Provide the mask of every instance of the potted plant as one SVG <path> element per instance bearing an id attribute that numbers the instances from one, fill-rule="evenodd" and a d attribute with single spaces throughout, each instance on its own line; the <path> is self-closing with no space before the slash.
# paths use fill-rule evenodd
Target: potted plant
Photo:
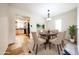
<path id="1" fill-rule="evenodd" d="M 69 29 L 69 34 L 71 38 L 70 40 L 74 42 L 76 41 L 76 39 L 77 29 L 75 25 L 69 26 L 69 27 L 68 31 Z"/>
<path id="2" fill-rule="evenodd" d="M 45 29 L 45 25 L 43 23 L 42 28 Z"/>
<path id="3" fill-rule="evenodd" d="M 36 25 L 38 29 L 39 28 L 42 26 L 39 24 Z"/>

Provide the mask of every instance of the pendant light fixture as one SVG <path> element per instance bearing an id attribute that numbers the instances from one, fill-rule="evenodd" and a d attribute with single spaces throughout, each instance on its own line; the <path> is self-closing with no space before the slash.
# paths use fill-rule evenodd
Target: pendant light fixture
<path id="1" fill-rule="evenodd" d="M 47 21 L 50 21 L 51 20 L 50 15 L 50 10 L 48 10 L 48 16 Z"/>

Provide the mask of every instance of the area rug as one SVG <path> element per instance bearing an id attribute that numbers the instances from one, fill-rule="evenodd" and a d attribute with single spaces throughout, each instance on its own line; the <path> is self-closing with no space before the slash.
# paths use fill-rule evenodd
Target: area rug
<path id="1" fill-rule="evenodd" d="M 64 54 L 62 55 L 71 55 L 65 48 L 64 50 Z"/>

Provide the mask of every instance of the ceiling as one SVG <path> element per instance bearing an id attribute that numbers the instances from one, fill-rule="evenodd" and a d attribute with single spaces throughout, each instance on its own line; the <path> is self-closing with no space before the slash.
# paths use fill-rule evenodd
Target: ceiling
<path id="1" fill-rule="evenodd" d="M 76 3 L 13 3 L 15 4 L 11 4 L 11 6 L 15 6 L 14 7 L 22 9 L 30 13 L 32 13 L 40 16 L 45 18 L 46 16 L 47 18 L 47 11 L 49 8 L 50 12 L 50 16 L 54 16 L 59 14 L 64 13 L 73 9 L 77 7 L 78 4 Z"/>

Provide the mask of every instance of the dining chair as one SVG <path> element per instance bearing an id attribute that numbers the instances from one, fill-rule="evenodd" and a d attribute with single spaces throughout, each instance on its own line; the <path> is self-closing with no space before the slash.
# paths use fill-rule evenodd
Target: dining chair
<path id="1" fill-rule="evenodd" d="M 37 54 L 38 48 L 41 44 L 45 43 L 47 41 L 45 39 L 39 38 L 37 37 L 37 33 L 36 32 L 32 32 L 33 42 L 34 40 L 33 50 L 36 49 L 35 54 Z"/>
<path id="2" fill-rule="evenodd" d="M 54 39 L 48 40 L 57 47 L 58 53 L 59 55 L 61 50 L 62 52 L 62 43 L 64 39 L 64 33 L 62 32 L 60 32 L 56 35 L 58 36 Z"/>
<path id="3" fill-rule="evenodd" d="M 66 31 L 62 32 L 63 34 L 62 45 L 63 49 L 64 47 L 66 43 L 65 44 L 66 36 Z"/>
<path id="4" fill-rule="evenodd" d="M 53 30 L 54 33 L 58 33 L 58 30 Z"/>

